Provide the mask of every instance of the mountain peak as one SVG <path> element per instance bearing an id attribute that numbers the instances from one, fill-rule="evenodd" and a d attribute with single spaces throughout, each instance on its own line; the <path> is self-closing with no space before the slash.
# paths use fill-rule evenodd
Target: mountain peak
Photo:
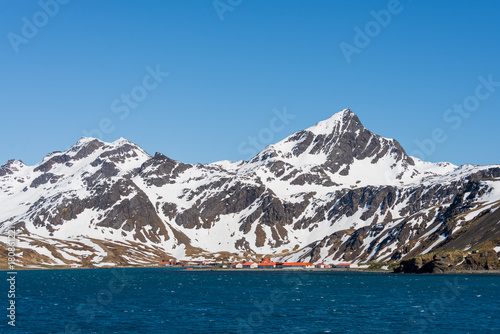
<path id="1" fill-rule="evenodd" d="M 26 166 L 25 165 L 21 160 L 14 159 L 10 159 L 3 165 L 0 167 L 12 168 L 10 167 L 18 166 L 22 168 Z"/>
<path id="2" fill-rule="evenodd" d="M 8 161 L 4 164 L 5 165 L 0 166 L 0 176 L 3 176 L 7 174 L 12 174 L 27 166 L 20 160 L 12 159 Z"/>
<path id="3" fill-rule="evenodd" d="M 120 137 L 120 138 L 112 142 L 113 145 L 115 145 L 119 146 L 128 144 L 131 145 L 135 145 L 135 144 L 126 139 L 122 137 Z"/>
<path id="4" fill-rule="evenodd" d="M 336 132 L 346 131 L 349 125 L 358 125 L 356 126 L 358 129 L 360 124 L 362 126 L 360 121 L 356 114 L 349 109 L 345 109 L 341 111 L 336 113 L 327 119 L 317 123 L 311 127 L 306 130 L 310 131 L 317 135 L 322 135 L 320 134 L 328 135 Z M 354 122 L 351 124 L 352 120 Z"/>
<path id="5" fill-rule="evenodd" d="M 137 145 L 122 137 L 121 137 L 117 139 L 112 142 L 107 142 L 103 141 L 100 139 L 92 137 L 81 137 L 81 138 L 76 144 L 71 147 L 73 148 L 77 148 L 88 145 L 88 144 L 92 143 L 92 144 L 101 146 L 104 145 L 118 146 L 129 145 L 137 146 Z"/>
<path id="6" fill-rule="evenodd" d="M 81 137 L 80 140 L 73 146 L 79 146 L 87 144 L 95 141 L 99 142 L 104 143 L 103 141 L 97 138 L 91 137 Z"/>
<path id="7" fill-rule="evenodd" d="M 396 140 L 382 137 L 373 133 L 365 128 L 355 113 L 349 109 L 345 109 L 316 124 L 305 130 L 294 133 L 278 143 L 268 146 L 250 161 L 252 166 L 269 165 L 281 166 L 286 163 L 288 171 L 296 169 L 302 173 L 320 167 L 334 178 L 335 183 L 352 185 L 354 182 L 364 180 L 365 184 L 372 182 L 380 184 L 399 182 L 403 172 L 412 175 L 413 169 L 406 168 L 415 164 Z M 274 167 L 275 175 L 282 175 L 282 168 Z"/>

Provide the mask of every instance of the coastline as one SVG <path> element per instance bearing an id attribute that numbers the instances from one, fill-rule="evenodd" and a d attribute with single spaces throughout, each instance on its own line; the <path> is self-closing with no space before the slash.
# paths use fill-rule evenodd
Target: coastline
<path id="1" fill-rule="evenodd" d="M 13 270 L 6 268 L 0 268 L 0 272 L 18 271 L 51 270 L 73 270 L 126 269 L 162 269 L 183 271 L 196 272 L 203 271 L 248 273 L 257 272 L 271 272 L 275 273 L 278 272 L 291 273 L 295 272 L 300 273 L 307 272 L 311 272 L 356 273 L 366 273 L 389 274 L 407 275 L 411 274 L 416 275 L 439 275 L 468 274 L 491 275 L 493 274 L 500 275 L 500 269 L 484 270 L 453 270 L 440 273 L 396 273 L 391 270 L 372 269 L 352 268 L 323 268 L 293 269 L 271 268 L 267 269 L 259 268 L 246 269 L 226 268 L 212 268 L 188 266 L 184 267 L 169 267 L 147 266 L 117 266 L 95 267 L 83 267 L 73 268 L 65 266 L 59 267 L 46 267 L 32 268 L 18 267 Z"/>

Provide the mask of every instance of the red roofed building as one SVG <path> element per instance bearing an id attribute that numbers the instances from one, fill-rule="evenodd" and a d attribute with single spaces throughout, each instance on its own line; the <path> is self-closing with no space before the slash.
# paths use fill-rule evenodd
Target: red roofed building
<path id="1" fill-rule="evenodd" d="M 254 268 L 258 268 L 258 264 L 254 262 L 246 262 L 242 264 L 242 267 L 245 268 L 250 269 Z"/>
<path id="2" fill-rule="evenodd" d="M 269 269 L 276 268 L 276 263 L 274 262 L 262 262 L 258 264 L 258 268 L 263 269 Z"/>

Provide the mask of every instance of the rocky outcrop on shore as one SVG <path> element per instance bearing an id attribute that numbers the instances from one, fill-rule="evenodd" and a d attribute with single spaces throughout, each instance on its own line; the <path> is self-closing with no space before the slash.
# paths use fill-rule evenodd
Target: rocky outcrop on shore
<path id="1" fill-rule="evenodd" d="M 461 251 L 447 252 L 440 252 L 433 255 L 424 255 L 402 261 L 399 267 L 395 268 L 393 272 L 400 273 L 438 273 L 470 271 L 487 270 L 500 270 L 500 252 L 497 252 L 493 249 L 483 249 L 483 250 L 466 253 Z"/>

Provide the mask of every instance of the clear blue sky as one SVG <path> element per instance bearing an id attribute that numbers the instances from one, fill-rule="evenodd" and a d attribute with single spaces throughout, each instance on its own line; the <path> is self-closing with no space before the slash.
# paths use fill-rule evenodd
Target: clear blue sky
<path id="1" fill-rule="evenodd" d="M 254 146 L 260 149 L 297 131 L 306 128 L 344 108 L 353 110 L 368 129 L 383 136 L 397 139 L 409 153 L 423 150 L 416 142 L 426 143 L 424 157 L 428 161 L 449 161 L 453 163 L 500 164 L 498 131 L 500 124 L 500 84 L 480 87 L 479 77 L 500 83 L 500 1 L 462 1 L 446 2 L 401 0 L 399 5 L 386 1 L 309 1 L 219 0 L 217 10 L 212 1 L 94 1 L 72 0 L 55 8 L 52 0 L 41 0 L 46 6 L 45 12 L 37 1 L 4 0 L 0 2 L 0 109 L 2 122 L 0 164 L 14 157 L 31 165 L 37 163 L 49 152 L 67 149 L 88 131 L 101 127 L 107 131 L 102 138 L 107 142 L 122 137 L 138 144 L 151 154 L 158 151 L 174 159 L 190 163 L 250 159 Z M 296 117 L 280 123 L 273 111 L 285 109 Z M 446 109 L 468 102 L 469 114 Z M 372 12 L 389 11 L 390 19 L 382 14 L 377 24 Z M 157 64 L 161 73 L 157 83 L 148 73 L 156 70 Z M 358 35 L 360 30 L 369 37 L 369 42 Z M 352 53 L 346 60 L 346 46 Z M 258 138 L 251 144 L 251 136 Z"/>

